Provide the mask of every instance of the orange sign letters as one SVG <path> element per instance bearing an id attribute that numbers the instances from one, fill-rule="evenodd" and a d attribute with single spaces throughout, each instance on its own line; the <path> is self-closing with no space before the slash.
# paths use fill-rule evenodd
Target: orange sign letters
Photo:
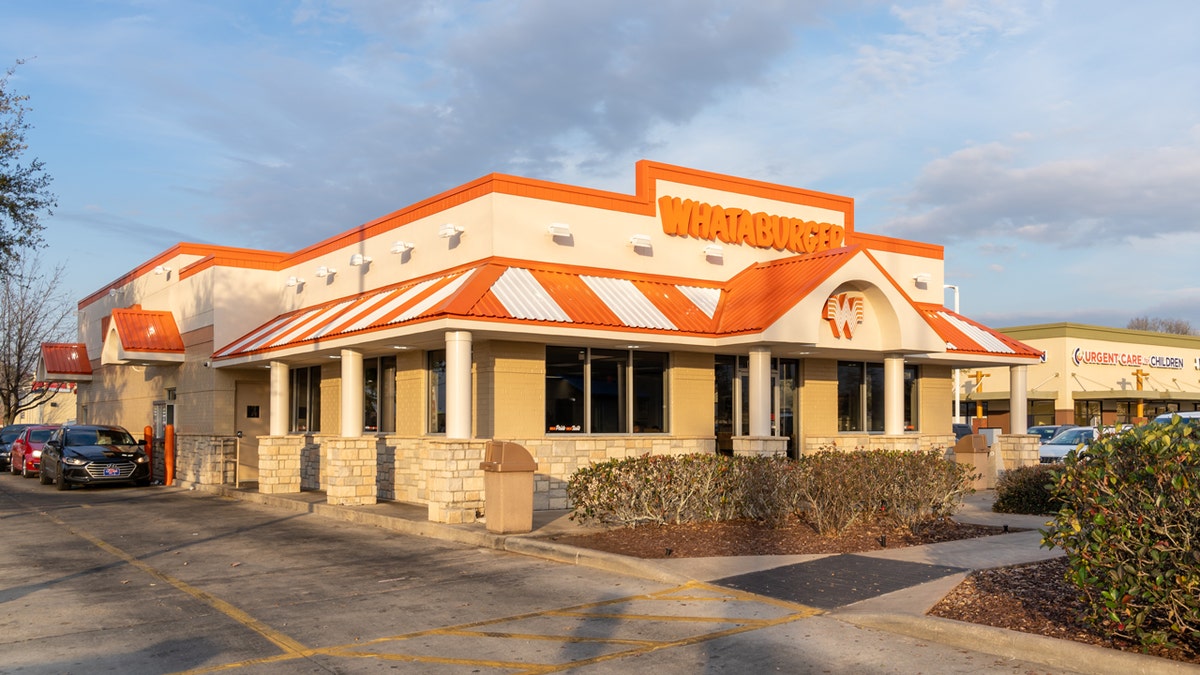
<path id="1" fill-rule="evenodd" d="M 842 247 L 846 231 L 840 225 L 767 214 L 762 212 L 753 213 L 744 209 L 730 208 L 663 195 L 658 201 L 663 230 L 667 235 L 686 236 L 708 240 L 719 240 L 727 244 L 746 244 L 761 248 L 771 248 L 799 253 L 809 253 Z"/>

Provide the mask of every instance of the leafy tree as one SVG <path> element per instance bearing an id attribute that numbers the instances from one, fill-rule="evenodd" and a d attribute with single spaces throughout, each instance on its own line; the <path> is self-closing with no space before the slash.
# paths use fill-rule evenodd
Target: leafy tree
<path id="1" fill-rule="evenodd" d="M 1131 319 L 1127 325 L 1128 329 L 1183 335 L 1194 335 L 1195 333 L 1189 321 L 1178 319 L 1167 319 L 1143 316 Z"/>
<path id="2" fill-rule="evenodd" d="M 40 218 L 42 214 L 52 215 L 51 209 L 57 205 L 56 196 L 48 190 L 52 179 L 45 171 L 43 162 L 35 158 L 23 164 L 22 157 L 28 148 L 25 135 L 30 126 L 26 119 L 28 97 L 15 94 L 9 89 L 9 79 L 23 61 L 17 61 L 16 65 L 9 68 L 0 79 L 0 258 L 11 259 L 16 248 L 37 246 L 42 243 Z"/>
<path id="3" fill-rule="evenodd" d="M 4 274 L 0 283 L 0 411 L 3 415 L 4 424 L 11 424 L 17 415 L 48 401 L 58 392 L 48 389 L 35 390 L 33 386 L 42 342 L 65 342 L 69 333 L 74 327 L 74 312 L 68 296 L 58 285 L 63 272 L 60 266 L 47 275 L 38 272 L 37 262 L 26 261 Z"/>

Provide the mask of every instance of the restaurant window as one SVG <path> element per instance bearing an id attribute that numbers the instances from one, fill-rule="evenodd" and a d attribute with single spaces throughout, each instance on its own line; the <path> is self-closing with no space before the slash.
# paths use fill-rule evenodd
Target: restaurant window
<path id="1" fill-rule="evenodd" d="M 545 412 L 546 428 L 549 433 L 637 433 L 665 431 L 666 384 L 667 354 L 629 350 L 546 347 Z"/>
<path id="2" fill-rule="evenodd" d="M 363 410 L 364 414 L 364 432 L 395 432 L 395 386 L 396 368 L 394 356 L 374 358 L 365 358 L 363 364 L 364 392 Z"/>
<path id="3" fill-rule="evenodd" d="M 838 430 L 844 432 L 884 432 L 884 369 L 882 363 L 838 362 Z M 916 417 L 919 374 L 917 366 L 905 365 L 903 373 L 903 425 L 905 430 L 915 430 L 919 422 Z"/>
<path id="4" fill-rule="evenodd" d="M 431 350 L 427 354 L 428 383 L 429 387 L 427 407 L 428 415 L 427 423 L 428 433 L 446 433 L 446 350 Z"/>
<path id="5" fill-rule="evenodd" d="M 289 432 L 296 433 L 320 432 L 320 393 L 321 371 L 320 365 L 311 367 L 290 369 L 288 374 L 290 398 L 289 407 Z"/>
<path id="6" fill-rule="evenodd" d="M 722 454 L 733 454 L 733 437 L 737 435 L 748 436 L 750 424 L 749 386 L 749 356 L 715 355 L 714 360 L 715 371 L 714 424 L 718 452 Z M 796 414 L 798 399 L 799 373 L 800 360 L 795 359 L 772 358 L 770 376 L 771 401 L 769 414 L 771 426 L 770 435 L 788 438 L 787 453 L 794 458 L 798 433 Z"/>

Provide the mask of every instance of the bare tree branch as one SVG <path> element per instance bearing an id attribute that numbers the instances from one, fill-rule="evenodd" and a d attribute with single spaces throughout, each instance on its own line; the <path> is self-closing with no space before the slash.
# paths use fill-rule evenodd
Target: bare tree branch
<path id="1" fill-rule="evenodd" d="M 61 265 L 48 274 L 41 273 L 36 262 L 28 260 L 0 272 L 4 276 L 0 282 L 0 407 L 6 424 L 10 424 L 17 415 L 48 401 L 58 393 L 52 388 L 34 389 L 34 380 L 42 342 L 68 342 L 73 332 L 73 307 L 66 293 L 59 288 L 59 281 L 63 271 Z"/>

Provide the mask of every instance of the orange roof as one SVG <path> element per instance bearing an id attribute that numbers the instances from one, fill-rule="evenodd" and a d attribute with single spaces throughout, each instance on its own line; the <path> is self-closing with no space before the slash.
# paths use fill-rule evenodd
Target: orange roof
<path id="1" fill-rule="evenodd" d="M 42 343 L 41 348 L 42 367 L 47 375 L 47 379 L 52 380 L 63 377 L 91 376 L 93 373 L 85 344 L 80 343 Z"/>
<path id="2" fill-rule="evenodd" d="M 1002 354 L 1030 357 L 1040 357 L 1042 352 L 958 314 L 941 305 L 926 303 L 913 303 L 930 325 L 946 343 L 948 352 L 954 353 L 990 355 Z"/>
<path id="3" fill-rule="evenodd" d="M 123 348 L 128 352 L 145 352 L 182 353 L 185 347 L 172 314 L 166 311 L 151 311 L 138 308 L 113 309 L 111 325 L 115 327 Z"/>
<path id="4" fill-rule="evenodd" d="M 824 253 L 804 255 L 752 266 L 724 283 L 511 260 L 493 259 L 471 267 L 398 284 L 280 315 L 218 350 L 213 359 L 226 359 L 270 352 L 437 319 L 456 318 L 529 325 L 576 327 L 618 331 L 713 337 L 760 332 L 767 329 L 863 250 L 855 246 Z M 915 308 L 947 344 L 947 351 L 995 356 L 1036 356 L 1039 352 L 938 306 L 913 304 Z"/>

